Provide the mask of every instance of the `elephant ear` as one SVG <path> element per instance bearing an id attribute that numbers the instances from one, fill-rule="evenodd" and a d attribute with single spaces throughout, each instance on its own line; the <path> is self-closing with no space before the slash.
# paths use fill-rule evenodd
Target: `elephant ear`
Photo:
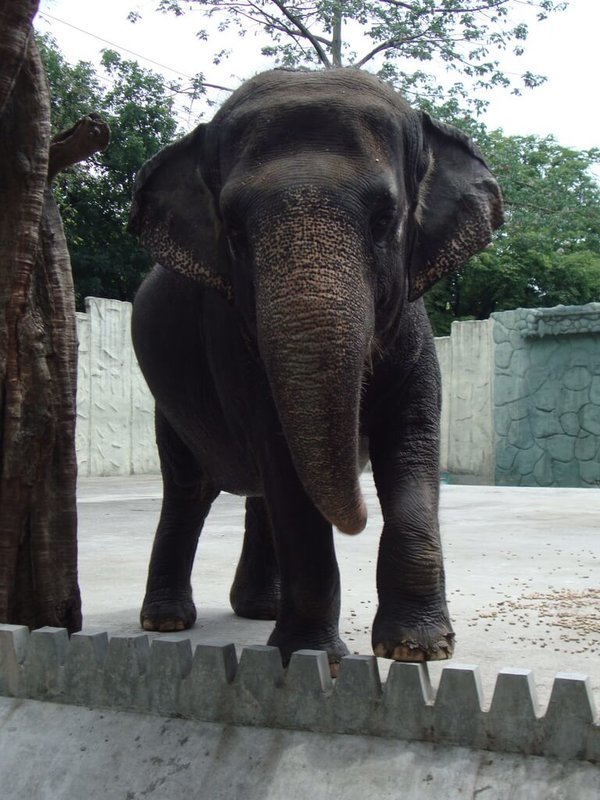
<path id="1" fill-rule="evenodd" d="M 453 127 L 434 120 L 425 112 L 421 112 L 425 148 L 428 153 L 428 167 L 419 188 L 419 197 L 416 213 L 417 230 L 409 270 L 409 300 L 415 300 L 442 277 L 459 269 L 470 257 L 486 247 L 491 242 L 492 232 L 503 223 L 502 201 L 498 185 L 488 169 L 479 150 L 469 138 Z"/>
<path id="2" fill-rule="evenodd" d="M 201 169 L 206 125 L 200 125 L 192 132 L 173 144 L 166 147 L 143 165 L 136 177 L 129 229 L 157 262 L 166 268 L 193 279 L 217 291 L 230 300 L 233 296 L 227 273 L 227 259 L 220 241 L 220 224 L 212 195 L 203 178 Z"/>

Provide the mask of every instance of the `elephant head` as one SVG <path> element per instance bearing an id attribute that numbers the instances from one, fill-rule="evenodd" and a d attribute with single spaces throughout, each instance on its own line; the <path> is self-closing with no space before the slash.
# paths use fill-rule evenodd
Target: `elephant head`
<path id="1" fill-rule="evenodd" d="M 386 338 L 398 331 L 405 304 L 413 302 L 440 277 L 459 268 L 469 257 L 487 245 L 502 216 L 499 190 L 475 146 L 461 133 L 411 109 L 394 91 L 369 74 L 350 69 L 319 73 L 278 70 L 258 75 L 233 94 L 210 122 L 164 150 L 143 166 L 137 181 L 130 227 L 162 266 L 188 276 L 220 294 L 239 311 L 240 322 L 262 359 L 295 468 L 305 489 L 321 513 L 343 532 L 357 532 L 365 526 L 366 513 L 358 482 L 359 413 L 363 383 L 373 354 L 386 347 Z"/>

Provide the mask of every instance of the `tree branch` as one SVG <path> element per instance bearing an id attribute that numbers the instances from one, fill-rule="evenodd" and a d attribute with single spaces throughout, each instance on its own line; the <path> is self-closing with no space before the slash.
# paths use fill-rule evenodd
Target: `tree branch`
<path id="1" fill-rule="evenodd" d="M 233 10 L 236 16 L 246 19 L 255 24 L 266 25 L 276 31 L 280 32 L 296 41 L 302 38 L 306 38 L 304 32 L 299 28 L 296 30 L 284 24 L 284 22 L 253 3 L 246 4 L 252 11 L 248 12 L 242 11 L 238 4 L 235 4 Z M 327 47 L 331 47 L 332 41 L 316 34 L 311 34 L 313 39 Z M 214 9 L 226 13 L 230 5 L 228 2 L 221 4 L 215 4 Z"/>
<path id="2" fill-rule="evenodd" d="M 342 67 L 342 23 L 343 17 L 342 12 L 338 9 L 334 14 L 332 28 L 332 35 L 331 48 L 333 65 L 337 67 Z"/>
<path id="3" fill-rule="evenodd" d="M 323 48 L 317 39 L 302 22 L 302 21 L 289 12 L 284 3 L 279 0 L 270 0 L 280 11 L 298 30 L 311 44 L 317 53 L 322 64 L 328 68 L 332 67 L 331 62 Z"/>
<path id="4" fill-rule="evenodd" d="M 207 82 L 201 81 L 200 85 L 204 87 L 209 88 L 220 90 L 228 92 L 232 92 L 235 91 L 233 88 L 227 87 L 221 85 L 209 83 Z"/>
<path id="5" fill-rule="evenodd" d="M 360 68 L 379 53 L 389 49 L 396 49 L 399 47 L 427 36 L 432 31 L 428 29 L 411 37 L 400 39 L 391 39 L 383 42 L 369 52 L 354 65 L 356 68 Z"/>
<path id="6" fill-rule="evenodd" d="M 104 150 L 110 142 L 110 128 L 97 114 L 91 113 L 78 121 L 73 127 L 59 133 L 51 140 L 49 153 L 48 176 L 48 182 L 52 181 L 56 174 L 64 169 L 88 158 L 96 152 Z"/>
<path id="7" fill-rule="evenodd" d="M 443 8 L 431 8 L 416 12 L 416 16 L 425 16 L 433 14 L 468 14 L 495 9 L 507 4 L 511 0 L 496 0 L 496 2 L 488 3 L 484 3 L 483 5 L 467 7 Z M 404 9 L 414 14 L 415 12 L 413 3 L 406 3 L 399 0 L 379 0 L 390 5 Z"/>

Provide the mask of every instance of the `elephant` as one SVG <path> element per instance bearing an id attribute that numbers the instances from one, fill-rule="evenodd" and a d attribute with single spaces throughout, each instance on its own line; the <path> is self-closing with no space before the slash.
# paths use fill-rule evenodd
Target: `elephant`
<path id="1" fill-rule="evenodd" d="M 132 334 L 137 359 L 155 400 L 157 441 L 163 482 L 162 508 L 151 555 L 140 624 L 149 631 L 184 630 L 196 622 L 190 576 L 199 535 L 212 503 L 221 491 L 246 496 L 246 522 L 240 557 L 229 599 L 239 616 L 276 621 L 267 643 L 279 648 L 284 666 L 299 648 L 326 651 L 333 675 L 348 649 L 339 634 L 340 580 L 332 530 L 354 535 L 366 527 L 367 513 L 359 478 L 369 460 L 383 518 L 376 573 L 378 604 L 372 627 L 372 645 L 376 656 L 415 662 L 450 658 L 455 644 L 449 616 L 438 518 L 440 377 L 433 336 L 421 295 L 438 279 L 459 269 L 471 256 L 487 246 L 503 218 L 500 190 L 474 143 L 461 132 L 411 108 L 392 87 L 364 71 L 342 68 L 322 72 L 278 69 L 255 75 L 234 92 L 212 118 L 144 163 L 136 179 L 129 228 L 156 262 L 133 301 Z"/>

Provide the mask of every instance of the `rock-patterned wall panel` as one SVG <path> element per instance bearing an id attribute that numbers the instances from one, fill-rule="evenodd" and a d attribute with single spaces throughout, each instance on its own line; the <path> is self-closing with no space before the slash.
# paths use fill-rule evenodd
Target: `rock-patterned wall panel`
<path id="1" fill-rule="evenodd" d="M 495 369 L 494 384 L 494 419 L 496 435 L 496 484 L 503 485 L 576 487 L 600 487 L 600 302 L 582 306 L 560 306 L 549 309 L 521 309 L 494 314 Z"/>

